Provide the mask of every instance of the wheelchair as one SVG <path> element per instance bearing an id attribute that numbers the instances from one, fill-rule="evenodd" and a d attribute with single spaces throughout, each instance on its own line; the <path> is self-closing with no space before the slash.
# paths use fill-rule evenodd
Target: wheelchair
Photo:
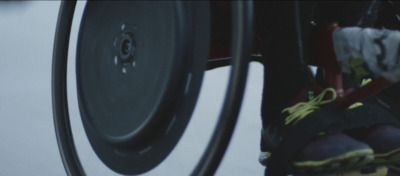
<path id="1" fill-rule="evenodd" d="M 243 95 L 249 62 L 254 61 L 261 62 L 253 32 L 253 1 L 216 2 L 200 1 L 162 1 L 155 3 L 136 1 L 87 1 L 80 26 L 77 46 L 76 69 L 77 93 L 82 122 L 90 144 L 100 160 L 112 170 L 121 174 L 141 174 L 151 170 L 163 161 L 174 148 L 185 130 L 197 101 L 203 75 L 205 71 L 224 66 L 231 66 L 228 87 L 217 126 L 209 143 L 201 159 L 193 170 L 192 175 L 213 175 L 224 154 L 235 126 Z M 53 55 L 52 82 L 53 111 L 57 140 L 62 159 L 67 175 L 85 175 L 74 144 L 68 109 L 66 82 L 67 61 L 69 40 L 76 1 L 62 1 L 57 24 Z M 324 69 L 318 73 L 318 80 L 328 86 L 332 86 L 337 90 L 342 88 L 340 70 L 332 66 L 335 59 L 328 39 L 335 26 L 329 26 L 321 32 L 321 36 L 327 43 L 310 63 Z M 338 105 L 345 106 L 380 91 L 393 83 L 383 79 L 376 79 L 367 86 L 348 94 L 343 94 Z M 216 19 L 210 10 L 214 8 L 218 12 L 226 12 L 221 19 Z M 396 166 L 391 166 L 392 173 L 399 173 Z M 287 167 L 288 163 L 270 167 Z M 317 58 L 328 58 L 328 62 L 323 62 Z M 294 174 L 284 169 L 284 174 Z M 219 30 L 227 32 L 215 32 Z"/>

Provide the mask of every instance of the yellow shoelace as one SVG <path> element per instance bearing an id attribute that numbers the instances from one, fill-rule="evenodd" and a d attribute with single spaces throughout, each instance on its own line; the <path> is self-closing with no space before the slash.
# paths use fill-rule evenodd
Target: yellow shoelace
<path id="1" fill-rule="evenodd" d="M 348 109 L 352 109 L 360 106 L 363 106 L 363 103 L 359 102 L 357 102 L 353 104 L 348 107 Z M 372 79 L 363 79 L 361 84 L 360 87 L 362 87 L 366 85 L 372 81 Z"/>
<path id="2" fill-rule="evenodd" d="M 282 113 L 288 112 L 289 116 L 285 118 L 285 124 L 287 125 L 292 123 L 295 124 L 314 111 L 314 110 L 319 109 L 320 106 L 334 101 L 337 97 L 337 95 L 336 91 L 332 88 L 328 88 L 323 91 L 316 97 L 307 102 L 301 102 L 296 104 L 296 105 L 286 108 L 282 110 Z M 360 102 L 356 102 L 347 108 L 350 109 L 355 108 L 363 105 L 364 104 Z M 362 87 L 371 82 L 373 80 L 371 79 L 363 79 L 361 84 L 361 88 Z M 325 95 L 329 92 L 333 93 L 332 94 L 332 98 L 324 100 Z"/>
<path id="3" fill-rule="evenodd" d="M 287 125 L 291 123 L 295 124 L 296 123 L 301 120 L 309 114 L 320 107 L 322 105 L 332 102 L 337 98 L 337 94 L 335 90 L 332 88 L 327 88 L 319 94 L 319 95 L 307 102 L 301 102 L 296 104 L 296 105 L 286 108 L 282 110 L 282 113 L 288 112 L 289 116 L 285 119 L 285 124 Z M 329 92 L 332 93 L 332 98 L 324 100 L 325 95 Z"/>

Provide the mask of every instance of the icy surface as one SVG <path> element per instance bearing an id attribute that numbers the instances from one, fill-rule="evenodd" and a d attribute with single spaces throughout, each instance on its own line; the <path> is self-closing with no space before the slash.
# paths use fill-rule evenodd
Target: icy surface
<path id="1" fill-rule="evenodd" d="M 5 3 L 0 1 L 0 159 L 0 176 L 24 176 L 28 175 L 59 176 L 66 175 L 59 154 L 54 131 L 51 101 L 51 71 L 53 43 L 57 17 L 60 2 L 41 1 Z M 229 67 L 225 67 L 206 72 L 198 104 L 189 125 L 182 138 L 175 149 L 166 160 L 155 169 L 143 175 L 189 175 L 201 156 L 215 126 L 225 92 Z M 251 63 L 246 93 L 237 127 L 227 152 L 216 174 L 224 176 L 263 175 L 263 168 L 257 162 L 259 147 L 259 135 L 261 126 L 260 115 L 260 109 L 263 67 L 257 63 Z M 79 0 L 75 16 L 71 38 L 68 77 L 68 86 L 70 113 L 75 140 L 80 159 L 88 176 L 106 176 L 119 175 L 107 168 L 97 157 L 91 148 L 87 140 L 81 124 L 77 105 L 75 85 L 74 61 L 77 33 L 84 3 Z"/>

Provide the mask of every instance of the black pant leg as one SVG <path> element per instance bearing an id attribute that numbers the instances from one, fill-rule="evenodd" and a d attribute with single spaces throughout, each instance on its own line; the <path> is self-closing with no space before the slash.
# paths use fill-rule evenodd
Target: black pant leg
<path id="1" fill-rule="evenodd" d="M 287 1 L 272 2 L 268 1 L 255 1 L 255 21 L 256 35 L 259 37 L 261 45 L 261 52 L 263 56 L 264 68 L 264 84 L 262 102 L 262 115 L 263 125 L 270 123 L 281 123 L 280 112 L 287 104 L 305 85 L 309 83 L 308 72 L 303 60 L 305 43 L 306 38 L 302 35 L 299 38 L 298 34 L 306 34 L 310 28 L 310 20 L 315 3 L 299 3 Z"/>

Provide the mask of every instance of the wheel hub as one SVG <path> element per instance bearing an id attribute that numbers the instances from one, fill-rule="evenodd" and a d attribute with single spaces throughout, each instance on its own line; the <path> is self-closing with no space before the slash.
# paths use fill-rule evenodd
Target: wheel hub
<path id="1" fill-rule="evenodd" d="M 132 64 L 134 59 L 134 57 L 136 50 L 136 40 L 135 42 L 133 27 L 128 26 L 124 23 L 121 27 L 121 32 L 116 38 L 113 45 L 114 45 L 116 53 L 115 62 L 115 64 L 121 63 L 124 64 Z"/>

